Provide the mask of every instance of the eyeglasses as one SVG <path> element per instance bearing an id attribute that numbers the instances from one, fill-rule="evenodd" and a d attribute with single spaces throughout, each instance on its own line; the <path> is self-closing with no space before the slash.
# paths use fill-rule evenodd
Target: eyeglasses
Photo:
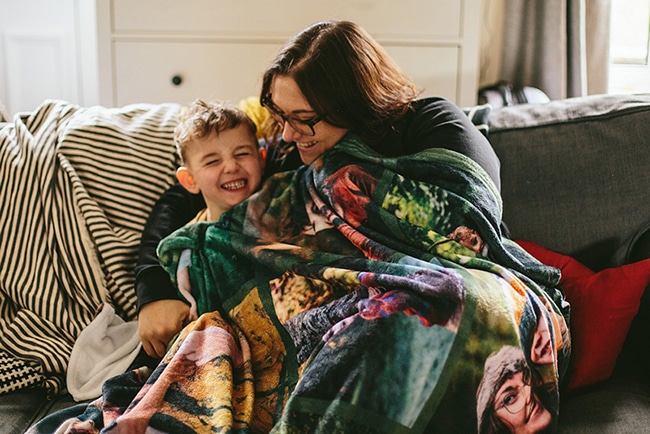
<path id="1" fill-rule="evenodd" d="M 496 408 L 497 412 L 500 408 L 504 408 L 510 413 L 514 415 L 522 411 L 526 404 L 530 402 L 531 390 L 530 379 L 525 377 L 524 382 L 525 383 L 514 387 L 505 394 L 500 405 Z"/>
<path id="2" fill-rule="evenodd" d="M 308 136 L 315 136 L 314 126 L 323 119 L 320 115 L 309 119 L 299 119 L 286 116 L 273 102 L 271 93 L 261 100 L 262 106 L 267 108 L 270 115 L 279 125 L 284 126 L 285 122 L 289 124 L 291 128 L 301 134 Z"/>

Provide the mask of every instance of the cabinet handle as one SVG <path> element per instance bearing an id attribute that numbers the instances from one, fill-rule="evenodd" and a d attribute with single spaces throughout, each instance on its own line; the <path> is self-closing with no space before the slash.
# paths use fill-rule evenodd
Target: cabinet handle
<path id="1" fill-rule="evenodd" d="M 171 80 L 171 81 L 174 86 L 178 86 L 182 84 L 183 79 L 182 76 L 178 75 L 174 75 Z"/>

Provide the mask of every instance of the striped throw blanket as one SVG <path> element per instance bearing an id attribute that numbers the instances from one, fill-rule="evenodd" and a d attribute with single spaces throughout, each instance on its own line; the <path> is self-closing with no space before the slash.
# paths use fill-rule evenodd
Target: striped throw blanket
<path id="1" fill-rule="evenodd" d="M 149 212 L 157 199 L 173 182 L 176 159 L 172 136 L 180 106 L 171 104 L 153 105 L 135 105 L 112 109 L 97 106 L 84 108 L 61 101 L 49 100 L 30 113 L 18 114 L 11 123 L 0 123 L 0 249 L 2 256 L 0 263 L 0 393 L 35 385 L 46 387 L 50 393 L 58 393 L 65 385 L 65 373 L 73 345 L 80 332 L 95 317 L 103 303 L 110 303 L 124 320 L 135 319 L 136 311 L 133 271 L 141 232 Z"/>

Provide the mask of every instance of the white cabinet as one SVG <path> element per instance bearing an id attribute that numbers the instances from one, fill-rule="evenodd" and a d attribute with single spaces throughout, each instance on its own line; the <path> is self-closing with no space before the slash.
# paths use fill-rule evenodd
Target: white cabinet
<path id="1" fill-rule="evenodd" d="M 257 43 L 199 42 L 180 42 L 144 41 L 124 42 L 114 42 L 114 75 L 115 79 L 114 96 L 117 106 L 133 102 L 172 102 L 188 103 L 195 98 L 229 100 L 235 103 L 245 96 L 257 95 L 261 86 L 261 75 L 277 49 L 276 45 Z"/>
<path id="2" fill-rule="evenodd" d="M 309 24 L 326 19 L 346 19 L 358 22 L 379 41 L 423 90 L 423 94 L 445 96 L 460 105 L 475 104 L 478 83 L 480 0 L 285 0 L 277 2 L 250 0 L 96 0 L 100 100 L 102 104 L 118 106 L 136 102 L 176 102 L 185 104 L 196 98 L 229 100 L 233 102 L 259 93 L 262 73 L 286 39 Z"/>

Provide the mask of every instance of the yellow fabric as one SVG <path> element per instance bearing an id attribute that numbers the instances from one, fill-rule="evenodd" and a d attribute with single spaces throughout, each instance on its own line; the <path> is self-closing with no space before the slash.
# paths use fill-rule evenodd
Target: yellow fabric
<path id="1" fill-rule="evenodd" d="M 191 224 L 203 222 L 209 222 L 213 221 L 211 218 L 209 210 L 205 208 L 200 211 L 197 214 L 192 220 L 187 223 L 188 225 Z"/>
<path id="2" fill-rule="evenodd" d="M 269 112 L 261 105 L 258 97 L 251 96 L 245 99 L 243 99 L 238 103 L 237 107 L 245 112 L 253 121 L 257 127 L 257 135 L 258 139 L 265 138 L 263 127 L 266 121 L 269 117 Z"/>

